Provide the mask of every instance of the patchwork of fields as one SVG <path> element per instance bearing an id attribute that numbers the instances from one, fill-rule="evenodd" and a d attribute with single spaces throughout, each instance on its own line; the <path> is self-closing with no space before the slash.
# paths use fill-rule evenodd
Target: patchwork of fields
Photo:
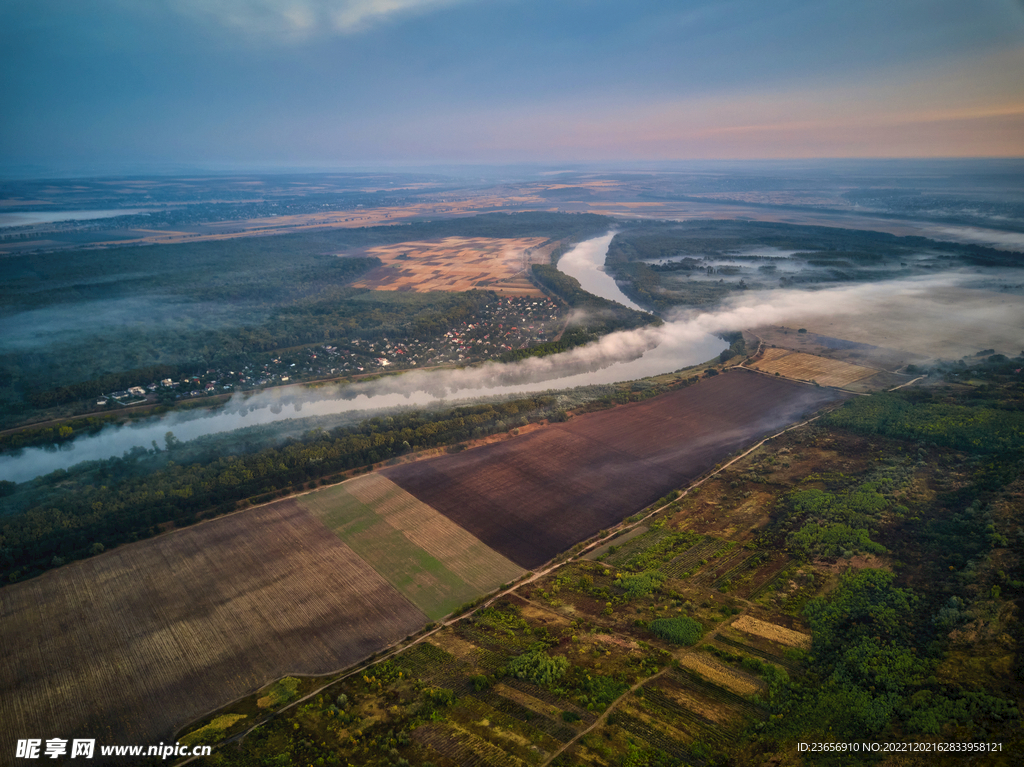
<path id="1" fill-rule="evenodd" d="M 803 414 L 844 398 L 844 394 L 738 369 L 641 403 L 578 417 L 516 439 L 460 453 L 386 469 L 384 475 L 522 567 L 534 568 L 583 539 L 641 509 L 670 490 L 692 480 L 741 447 L 798 419 Z"/>
<path id="2" fill-rule="evenodd" d="M 460 606 L 520 576 L 524 570 L 487 547 L 460 527 L 379 474 L 363 476 L 333 487 L 298 497 L 295 502 L 312 513 L 432 620 L 445 616 Z"/>
<path id="3" fill-rule="evenodd" d="M 319 674 L 347 667 L 522 574 L 522 569 L 487 547 L 464 530 L 379 475 L 367 475 L 333 487 L 278 502 L 129 546 L 0 590 L 0 633 L 6 653 L 0 660 L 0 689 L 18 691 L 18 695 L 1 697 L 2 747 L 25 732 L 64 737 L 71 733 L 102 734 L 113 744 L 163 739 L 184 722 L 286 674 Z"/>
<path id="4" fill-rule="evenodd" d="M 321 674 L 349 666 L 505 583 L 705 471 L 742 446 L 846 395 L 737 369 L 647 401 L 582 416 L 514 439 L 435 459 L 410 463 L 112 551 L 0 590 L 0 687 L 18 694 L 0 697 L 3 749 L 28 732 L 47 737 L 95 736 L 109 743 L 156 742 L 186 722 L 288 674 Z M 740 548 L 705 569 L 710 587 L 748 572 L 767 582 L 783 565 L 758 561 Z M 545 697 L 511 683 L 507 693 L 496 690 L 479 705 L 542 710 Z M 698 541 L 665 566 L 669 577 L 709 547 Z M 446 725 L 419 732 L 424 748 L 448 748 Z M 555 750 L 578 730 L 554 719 L 546 747 Z M 447 642 L 445 653 L 478 641 L 462 628 Z M 485 642 L 472 658 L 499 662 L 498 645 Z"/>
<path id="5" fill-rule="evenodd" d="M 183 723 L 288 673 L 321 674 L 346 666 L 422 627 L 428 618 L 337 537 L 327 534 L 321 523 L 294 502 L 284 502 L 229 516 L 112 551 L 0 590 L 0 690 L 0 749 L 10 755 L 17 737 L 95 737 L 114 744 L 157 742 Z"/>

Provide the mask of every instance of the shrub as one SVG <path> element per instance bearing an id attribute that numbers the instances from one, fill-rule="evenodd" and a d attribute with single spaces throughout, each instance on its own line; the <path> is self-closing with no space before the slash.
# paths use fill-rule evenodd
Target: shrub
<path id="1" fill-rule="evenodd" d="M 704 634 L 704 628 L 701 623 L 690 617 L 682 616 L 678 617 L 656 619 L 651 622 L 649 627 L 652 633 L 665 641 L 678 645 L 691 646 L 697 643 Z"/>
<path id="2" fill-rule="evenodd" d="M 657 590 L 665 580 L 665 576 L 655 571 L 634 574 L 623 574 L 613 582 L 626 592 L 626 597 L 630 599 L 642 598 Z"/>
<path id="3" fill-rule="evenodd" d="M 549 687 L 553 685 L 563 677 L 570 663 L 563 657 L 551 657 L 545 653 L 543 647 L 537 647 L 511 660 L 506 669 L 508 675 L 542 686 Z"/>

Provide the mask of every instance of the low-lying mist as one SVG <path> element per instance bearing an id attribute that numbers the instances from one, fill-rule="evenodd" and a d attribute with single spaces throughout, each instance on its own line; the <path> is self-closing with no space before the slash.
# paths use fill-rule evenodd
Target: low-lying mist
<path id="1" fill-rule="evenodd" d="M 1007 334 L 1024 326 L 1024 299 L 970 290 L 980 279 L 992 279 L 991 269 L 984 275 L 950 272 L 919 278 L 809 290 L 781 289 L 740 293 L 712 312 L 678 311 L 660 326 L 612 333 L 589 345 L 546 357 L 536 357 L 513 363 L 486 363 L 475 367 L 441 371 L 415 371 L 342 386 L 294 387 L 276 388 L 250 396 L 238 393 L 226 406 L 201 415 L 178 413 L 128 426 L 107 428 L 98 434 L 76 440 L 59 450 L 34 448 L 0 458 L 0 478 L 21 482 L 82 461 L 118 456 L 135 446 L 149 447 L 154 441 L 162 445 L 168 430 L 182 441 L 241 428 L 291 419 L 397 407 L 424 406 L 454 398 L 463 400 L 626 381 L 673 371 L 712 359 L 727 345 L 713 334 L 773 324 L 793 325 L 815 318 L 866 318 L 889 327 L 887 342 L 865 341 L 915 351 L 967 329 L 972 350 L 995 347 L 1001 352 L 1017 354 L 1018 348 L 1007 348 Z M 951 311 L 950 296 L 957 292 L 980 295 L 964 312 Z M 886 311 L 898 319 L 908 313 L 929 319 L 905 330 L 885 319 Z M 851 320 L 824 333 L 842 338 L 866 333 Z M 946 323 L 933 320 L 945 315 Z"/>

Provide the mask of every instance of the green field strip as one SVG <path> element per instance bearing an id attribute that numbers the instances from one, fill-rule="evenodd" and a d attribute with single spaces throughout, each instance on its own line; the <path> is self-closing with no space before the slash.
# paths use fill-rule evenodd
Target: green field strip
<path id="1" fill-rule="evenodd" d="M 608 721 L 618 726 L 627 732 L 644 740 L 647 744 L 668 754 L 684 763 L 697 764 L 704 764 L 704 761 L 692 754 L 685 744 L 657 729 L 655 725 L 621 709 L 614 712 Z"/>
<path id="2" fill-rule="evenodd" d="M 369 506 L 382 518 L 416 544 L 444 563 L 452 572 L 483 593 L 487 593 L 523 574 L 523 569 L 489 547 L 463 528 L 380 474 L 370 474 L 345 483 L 346 490 L 361 502 Z"/>
<path id="3" fill-rule="evenodd" d="M 574 738 L 578 732 L 562 722 L 557 721 L 516 701 L 510 699 L 492 690 L 488 689 L 483 691 L 474 691 L 472 696 L 479 700 L 506 715 L 531 728 L 552 738 L 560 744 L 566 743 Z"/>
<path id="4" fill-rule="evenodd" d="M 378 516 L 373 509 L 352 496 L 343 486 L 339 485 L 325 490 L 299 497 L 296 501 L 317 518 L 432 620 L 442 617 L 461 605 L 477 596 L 476 591 L 463 580 L 446 568 L 444 564 L 414 544 Z"/>
<path id="5" fill-rule="evenodd" d="M 657 687 L 645 687 L 643 699 L 639 703 L 649 714 L 681 731 L 685 731 L 690 728 L 695 729 L 701 740 L 714 742 L 719 745 L 726 745 L 729 739 L 722 726 L 671 698 Z"/>
<path id="6" fill-rule="evenodd" d="M 488 582 L 478 576 L 470 580 L 463 576 L 468 567 L 457 562 L 463 541 L 452 536 L 446 552 L 433 545 L 436 554 L 420 544 L 422 539 L 431 537 L 425 529 L 442 516 L 427 507 L 428 512 L 418 509 L 419 526 L 407 524 L 403 530 L 391 523 L 388 512 L 382 512 L 378 504 L 365 503 L 350 491 L 347 483 L 297 497 L 295 501 L 328 528 L 432 620 L 440 618 L 499 585 L 510 572 L 508 567 L 501 567 L 504 557 L 491 576 L 491 589 L 484 589 Z M 484 567 L 490 558 L 499 557 L 470 535 L 467 544 L 478 544 L 467 555 L 476 569 Z M 523 571 L 514 568 L 513 578 Z"/>
<path id="7" fill-rule="evenodd" d="M 671 578 L 679 578 L 690 572 L 705 566 L 704 564 L 697 565 L 702 559 L 711 560 L 720 551 L 728 547 L 728 543 L 710 536 L 705 536 L 693 546 L 683 552 L 659 568 L 662 573 Z"/>
<path id="8" fill-rule="evenodd" d="M 767 718 L 768 713 L 763 707 L 724 687 L 706 679 L 698 673 L 689 669 L 681 667 L 672 669 L 662 679 L 666 679 L 682 687 L 694 690 L 739 711 L 762 720 Z"/>

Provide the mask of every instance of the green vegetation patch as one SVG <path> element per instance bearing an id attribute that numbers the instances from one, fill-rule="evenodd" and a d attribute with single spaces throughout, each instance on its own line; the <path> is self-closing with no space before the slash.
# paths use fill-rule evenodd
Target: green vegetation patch
<path id="1" fill-rule="evenodd" d="M 292 677 L 286 677 L 271 685 L 262 696 L 257 699 L 257 705 L 262 709 L 271 709 L 280 706 L 296 697 L 300 683 L 299 679 Z"/>
<path id="2" fill-rule="evenodd" d="M 697 643 L 703 636 L 705 629 L 701 623 L 692 618 L 685 616 L 666 618 L 660 618 L 651 622 L 649 627 L 652 633 L 658 637 L 673 644 L 684 646 L 691 646 Z"/>
<path id="3" fill-rule="evenodd" d="M 827 417 L 827 422 L 832 425 L 865 433 L 874 433 L 891 437 L 924 441 L 972 452 L 1006 452 L 1024 449 L 1024 412 L 1003 408 L 981 399 L 962 404 L 946 401 L 920 401 L 928 395 L 893 392 L 855 398 Z"/>
<path id="4" fill-rule="evenodd" d="M 818 523 L 809 523 L 787 538 L 787 544 L 795 551 L 808 558 L 836 558 L 842 556 L 850 556 L 855 552 L 862 552 L 874 554 L 882 554 L 886 552 L 885 547 L 871 540 L 867 528 L 853 528 L 844 524 L 819 525 Z"/>
<path id="5" fill-rule="evenodd" d="M 530 682 L 539 686 L 549 688 L 553 687 L 562 679 L 569 667 L 569 661 L 564 657 L 554 657 L 547 654 L 543 646 L 538 646 L 512 659 L 506 667 L 506 673 L 510 676 Z"/>
<path id="6" fill-rule="evenodd" d="M 208 724 L 180 738 L 180 743 L 190 746 L 209 744 L 215 743 L 221 739 L 226 731 L 238 722 L 247 718 L 244 714 L 226 714 L 216 718 Z"/>
<path id="7" fill-rule="evenodd" d="M 400 531 L 391 526 L 372 508 L 351 495 L 343 484 L 298 497 L 297 502 L 316 517 L 432 620 L 444 617 L 460 606 L 480 596 L 479 590 L 457 575 L 442 562 L 411 541 Z"/>
<path id="8" fill-rule="evenodd" d="M 661 573 L 653 571 L 633 574 L 629 573 L 622 575 L 615 580 L 615 585 L 623 589 L 627 599 L 639 599 L 649 595 L 660 588 L 667 577 Z"/>

